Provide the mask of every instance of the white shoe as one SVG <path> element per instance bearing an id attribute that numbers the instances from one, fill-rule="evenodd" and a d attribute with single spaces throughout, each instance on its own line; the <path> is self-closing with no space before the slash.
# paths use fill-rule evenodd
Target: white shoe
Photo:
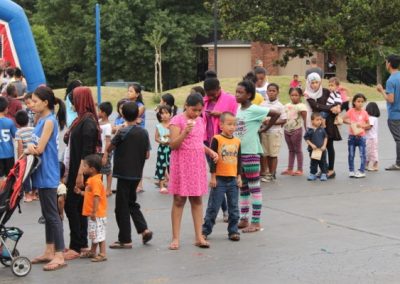
<path id="1" fill-rule="evenodd" d="M 356 177 L 355 176 L 355 173 L 352 171 L 349 172 L 349 177 L 352 178 Z"/>
<path id="2" fill-rule="evenodd" d="M 357 171 L 354 177 L 357 178 L 362 178 L 366 177 L 366 174 L 363 172 Z"/>

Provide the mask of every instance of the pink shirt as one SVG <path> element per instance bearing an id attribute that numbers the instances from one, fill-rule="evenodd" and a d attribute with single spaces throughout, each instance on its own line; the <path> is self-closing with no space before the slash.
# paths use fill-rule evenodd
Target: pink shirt
<path id="1" fill-rule="evenodd" d="M 292 80 L 290 83 L 290 88 L 295 88 L 302 87 L 300 85 L 300 81 L 298 81 Z"/>
<path id="2" fill-rule="evenodd" d="M 351 124 L 361 124 L 361 125 L 365 124 L 369 124 L 369 116 L 367 112 L 363 109 L 359 111 L 358 112 L 355 108 L 351 108 L 348 112 L 347 110 L 347 115 L 350 120 Z M 361 132 L 356 135 L 358 136 L 365 136 L 366 133 L 364 128 Z M 351 126 L 350 126 L 349 130 L 350 134 L 351 135 L 355 135 Z"/>

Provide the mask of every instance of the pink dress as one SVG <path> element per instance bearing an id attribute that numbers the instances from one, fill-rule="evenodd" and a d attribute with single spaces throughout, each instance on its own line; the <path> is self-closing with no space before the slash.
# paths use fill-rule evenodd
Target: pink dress
<path id="1" fill-rule="evenodd" d="M 205 130 L 205 128 L 202 117 L 198 117 L 192 130 L 184 140 L 179 148 L 171 151 L 170 162 L 170 179 L 168 189 L 169 193 L 173 195 L 188 196 L 201 196 L 207 193 L 208 189 L 207 182 L 207 177 L 205 151 L 203 141 Z M 183 131 L 186 126 L 187 120 L 184 114 L 179 114 L 172 119 L 170 124 L 179 127 Z"/>

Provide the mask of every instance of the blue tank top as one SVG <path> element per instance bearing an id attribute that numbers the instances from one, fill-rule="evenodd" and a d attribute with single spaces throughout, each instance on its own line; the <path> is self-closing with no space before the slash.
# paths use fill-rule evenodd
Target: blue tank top
<path id="1" fill-rule="evenodd" d="M 57 189 L 60 181 L 60 175 L 58 155 L 58 122 L 53 114 L 49 114 L 49 115 L 39 120 L 33 132 L 32 139 L 33 143 L 37 146 L 42 133 L 44 128 L 45 122 L 49 120 L 52 121 L 54 127 L 52 133 L 43 153 L 40 155 L 41 163 L 37 169 L 32 176 L 32 183 L 34 188 Z"/>

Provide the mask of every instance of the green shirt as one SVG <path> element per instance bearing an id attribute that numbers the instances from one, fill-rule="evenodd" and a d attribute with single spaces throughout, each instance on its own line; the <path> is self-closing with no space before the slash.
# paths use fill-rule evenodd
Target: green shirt
<path id="1" fill-rule="evenodd" d="M 241 141 L 241 154 L 262 154 L 263 152 L 258 133 L 259 129 L 266 117 L 269 112 L 269 108 L 265 107 L 261 107 L 256 105 L 251 105 L 250 107 L 244 110 L 239 108 L 236 116 L 237 118 L 237 128 L 235 134 Z"/>

